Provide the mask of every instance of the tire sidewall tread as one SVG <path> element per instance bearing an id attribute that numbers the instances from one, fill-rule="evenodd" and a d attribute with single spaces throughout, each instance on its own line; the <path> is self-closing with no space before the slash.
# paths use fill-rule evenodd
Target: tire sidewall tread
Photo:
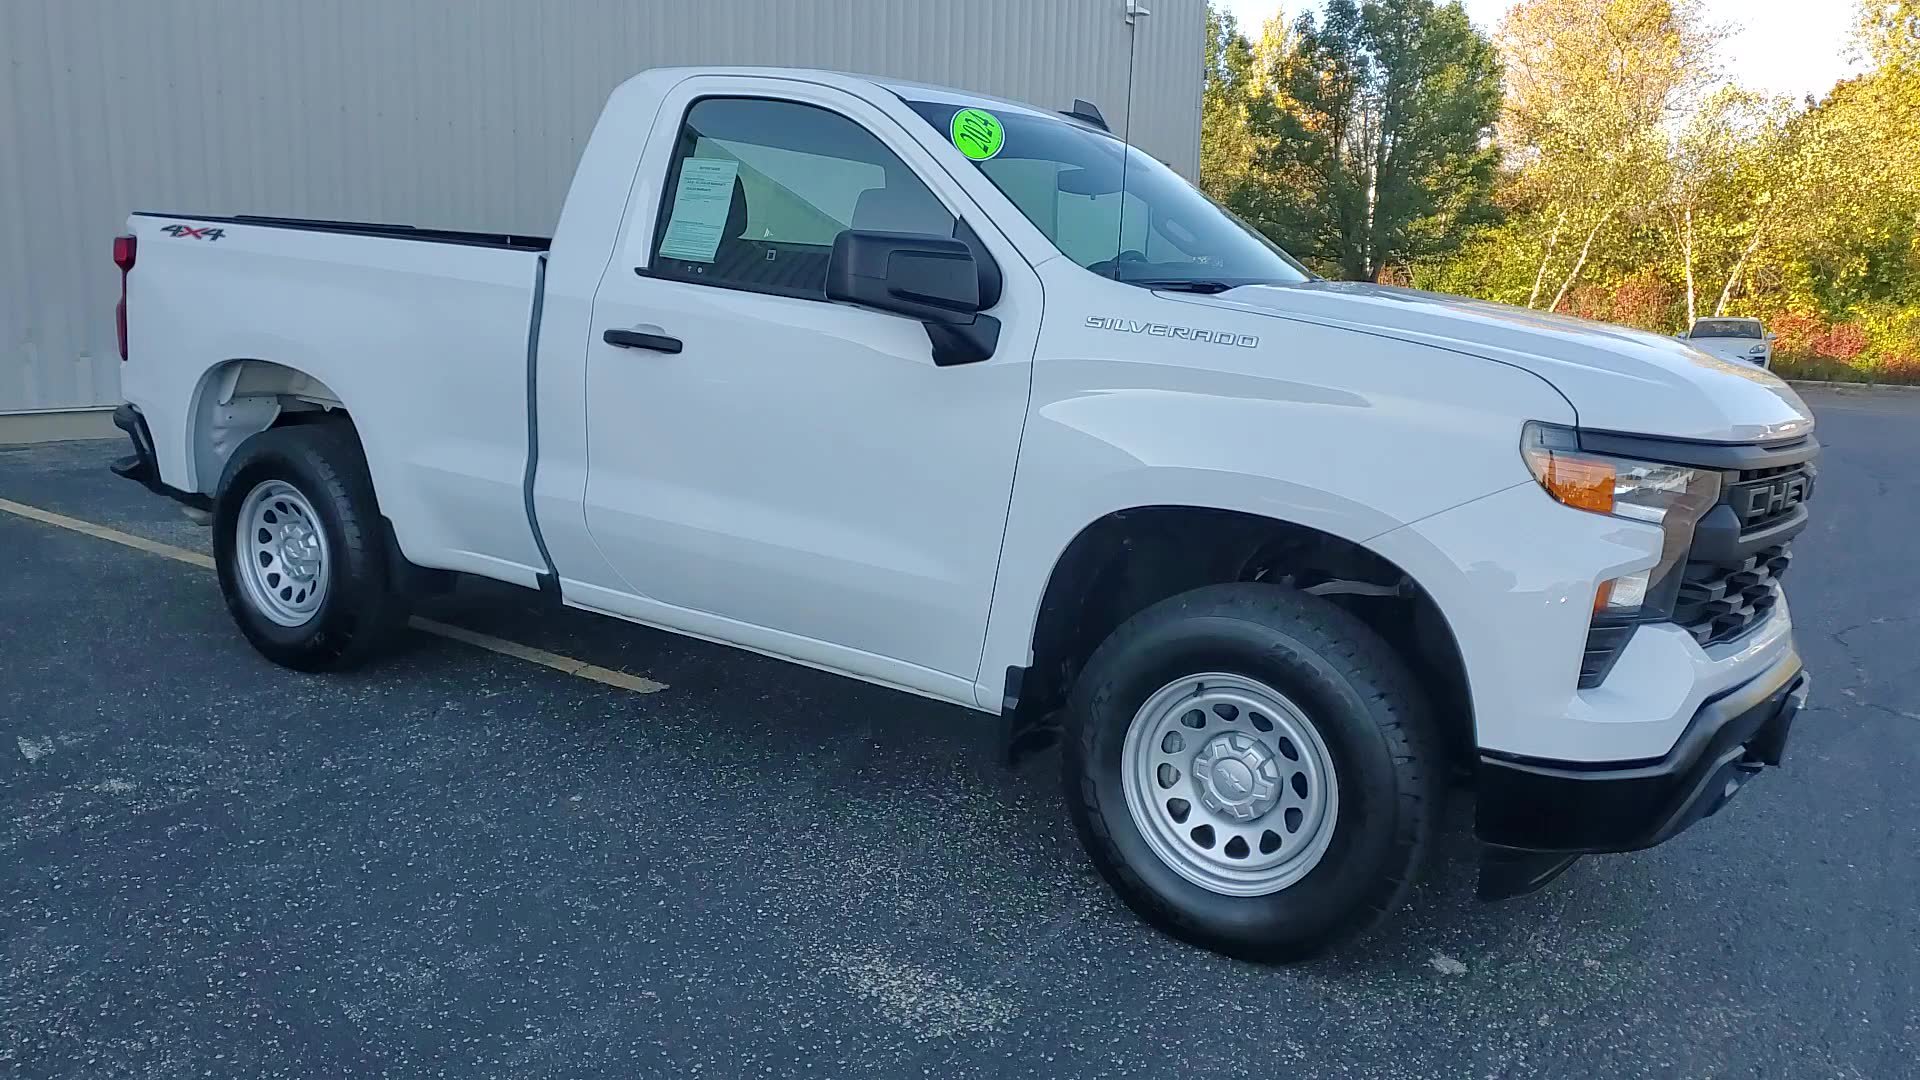
<path id="1" fill-rule="evenodd" d="M 337 421 L 268 429 L 246 439 L 230 458 L 217 489 L 212 524 L 216 566 L 226 605 L 244 635 L 257 650 L 276 663 L 302 671 L 338 670 L 362 663 L 389 642 L 406 617 L 406 600 L 395 589 L 378 505 L 360 447 L 350 427 Z M 328 546 L 330 580 L 327 595 L 311 620 L 297 627 L 284 627 L 261 614 L 247 598 L 236 567 L 238 512 L 247 495 L 259 482 L 279 479 L 297 488 L 314 507 Z"/>

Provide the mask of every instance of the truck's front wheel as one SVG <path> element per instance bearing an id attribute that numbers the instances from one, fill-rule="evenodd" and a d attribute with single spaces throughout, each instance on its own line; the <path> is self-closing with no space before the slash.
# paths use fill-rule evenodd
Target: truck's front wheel
<path id="1" fill-rule="evenodd" d="M 1437 809 L 1437 762 L 1412 677 L 1390 647 L 1360 621 L 1325 600 L 1276 586 L 1247 583 L 1201 588 L 1149 607 L 1116 630 L 1092 657 L 1073 691 L 1064 764 L 1069 805 L 1084 844 L 1102 874 L 1138 914 L 1175 935 L 1229 955 L 1262 961 L 1298 960 L 1371 927 L 1404 899 L 1426 850 Z"/>
<path id="2" fill-rule="evenodd" d="M 306 672 L 346 668 L 368 657 L 389 640 L 406 619 L 406 599 L 395 587 L 382 530 L 382 521 L 362 454 L 350 427 L 340 423 L 318 423 L 266 430 L 247 439 L 230 459 L 216 495 L 212 527 L 218 578 L 229 611 L 252 646 L 274 662 Z"/>

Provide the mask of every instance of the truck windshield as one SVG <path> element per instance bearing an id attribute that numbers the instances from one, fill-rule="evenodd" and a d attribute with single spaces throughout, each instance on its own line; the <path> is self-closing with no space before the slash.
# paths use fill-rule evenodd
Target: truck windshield
<path id="1" fill-rule="evenodd" d="M 1250 284 L 1297 283 L 1313 277 L 1298 262 L 1159 161 L 1112 136 L 1074 123 L 986 104 L 978 108 L 951 103 L 908 100 L 907 104 L 943 136 L 953 138 L 956 112 L 987 113 L 992 124 L 960 133 L 967 145 L 956 143 L 990 181 L 1066 256 L 1092 272 L 1123 282 L 1156 288 L 1189 288 L 1210 291 Z"/>
<path id="2" fill-rule="evenodd" d="M 1714 319 L 1704 319 L 1696 322 L 1693 326 L 1689 336 L 1696 339 L 1709 338 L 1730 338 L 1759 339 L 1763 336 L 1760 322 L 1749 320 Z"/>

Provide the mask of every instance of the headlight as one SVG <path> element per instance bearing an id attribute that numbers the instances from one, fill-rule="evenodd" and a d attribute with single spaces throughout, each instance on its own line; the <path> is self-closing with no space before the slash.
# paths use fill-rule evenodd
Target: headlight
<path id="1" fill-rule="evenodd" d="M 1537 481 L 1554 499 L 1578 509 L 1661 526 L 1664 535 L 1660 560 L 1649 569 L 1601 583 L 1594 600 L 1595 617 L 1627 619 L 1663 618 L 1671 613 L 1682 567 L 1698 521 L 1719 501 L 1721 478 L 1720 472 L 1595 454 L 1579 450 L 1576 432 L 1567 428 L 1530 421 L 1523 429 L 1522 454 Z"/>

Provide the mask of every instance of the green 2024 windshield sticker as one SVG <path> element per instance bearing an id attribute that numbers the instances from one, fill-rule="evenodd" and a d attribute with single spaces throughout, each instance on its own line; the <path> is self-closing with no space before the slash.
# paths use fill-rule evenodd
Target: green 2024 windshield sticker
<path id="1" fill-rule="evenodd" d="M 962 108 L 953 115 L 949 131 L 953 144 L 969 159 L 980 161 L 992 158 L 1000 152 L 1004 143 L 1004 129 L 998 118 L 989 112 L 973 108 Z"/>

